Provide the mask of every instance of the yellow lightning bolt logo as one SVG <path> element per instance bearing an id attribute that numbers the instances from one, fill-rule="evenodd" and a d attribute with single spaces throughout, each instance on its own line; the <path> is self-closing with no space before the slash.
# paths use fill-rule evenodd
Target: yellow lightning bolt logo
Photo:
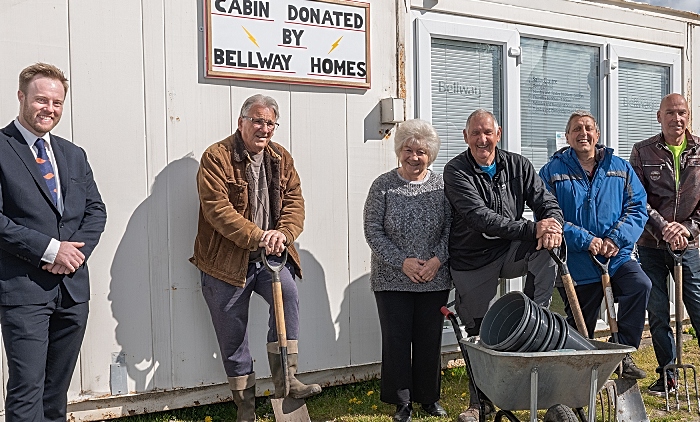
<path id="1" fill-rule="evenodd" d="M 260 48 L 255 38 L 246 28 L 242 26 L 243 30 L 245 31 L 248 36 L 249 39 L 259 48 Z"/>
<path id="2" fill-rule="evenodd" d="M 332 45 L 332 47 L 328 53 L 329 54 L 336 48 L 338 47 L 340 40 L 344 37 L 342 36 L 336 40 Z"/>

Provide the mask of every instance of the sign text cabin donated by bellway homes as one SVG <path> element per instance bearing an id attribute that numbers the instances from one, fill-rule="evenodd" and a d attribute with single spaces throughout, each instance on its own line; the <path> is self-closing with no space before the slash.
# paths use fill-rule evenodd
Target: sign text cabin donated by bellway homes
<path id="1" fill-rule="evenodd" d="M 206 77 L 258 80 L 274 82 L 326 85 L 361 88 L 370 88 L 369 19 L 369 3 L 343 0 L 278 0 L 270 1 L 248 0 L 205 0 L 205 15 L 207 24 Z"/>

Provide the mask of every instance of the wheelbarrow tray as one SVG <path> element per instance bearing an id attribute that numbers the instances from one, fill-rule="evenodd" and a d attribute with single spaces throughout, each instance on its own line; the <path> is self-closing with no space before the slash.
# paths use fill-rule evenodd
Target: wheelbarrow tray
<path id="1" fill-rule="evenodd" d="M 535 397 L 537 409 L 546 409 L 557 404 L 563 404 L 573 408 L 579 408 L 589 405 L 591 389 L 596 388 L 595 393 L 599 392 L 625 355 L 635 351 L 634 347 L 611 343 L 591 341 L 597 350 L 579 351 L 567 349 L 559 351 L 521 353 L 493 351 L 466 339 L 461 342 L 466 345 L 476 385 L 495 405 L 504 410 L 531 410 L 531 389 L 533 372 L 537 373 L 537 393 Z M 596 369 L 595 386 L 593 377 Z"/>

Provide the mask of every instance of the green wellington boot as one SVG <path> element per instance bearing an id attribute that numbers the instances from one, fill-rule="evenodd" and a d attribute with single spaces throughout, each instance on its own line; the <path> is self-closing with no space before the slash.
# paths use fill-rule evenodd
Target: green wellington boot
<path id="1" fill-rule="evenodd" d="M 236 377 L 229 377 L 228 380 L 230 388 L 233 394 L 233 400 L 237 407 L 237 422 L 253 422 L 256 420 L 255 409 L 255 373 Z"/>
<path id="2" fill-rule="evenodd" d="M 293 398 L 304 399 L 319 394 L 322 390 L 318 384 L 304 384 L 295 377 L 298 366 L 298 342 L 295 340 L 288 340 L 287 344 L 289 375 L 289 393 Z M 284 376 L 280 356 L 278 342 L 267 344 L 268 359 L 275 388 L 275 397 L 283 397 L 284 383 Z"/>

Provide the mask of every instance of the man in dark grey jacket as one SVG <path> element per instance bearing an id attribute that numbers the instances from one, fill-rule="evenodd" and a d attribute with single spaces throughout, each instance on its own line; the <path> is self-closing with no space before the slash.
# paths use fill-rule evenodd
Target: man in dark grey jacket
<path id="1" fill-rule="evenodd" d="M 561 245 L 563 216 L 555 198 L 546 188 L 531 163 L 521 155 L 501 150 L 496 147 L 502 133 L 494 114 L 481 108 L 469 115 L 463 134 L 469 148 L 448 162 L 443 173 L 446 195 L 454 211 L 449 241 L 450 268 L 456 290 L 457 311 L 469 335 L 476 335 L 489 304 L 496 294 L 499 278 L 514 278 L 527 275 L 524 293 L 544 307 L 549 305 L 556 275 L 556 267 L 547 250 Z M 458 417 L 461 422 L 478 421 L 478 407 L 474 394 L 470 396 L 472 406 Z M 533 211 L 537 223 L 523 218 L 525 204 Z"/>

